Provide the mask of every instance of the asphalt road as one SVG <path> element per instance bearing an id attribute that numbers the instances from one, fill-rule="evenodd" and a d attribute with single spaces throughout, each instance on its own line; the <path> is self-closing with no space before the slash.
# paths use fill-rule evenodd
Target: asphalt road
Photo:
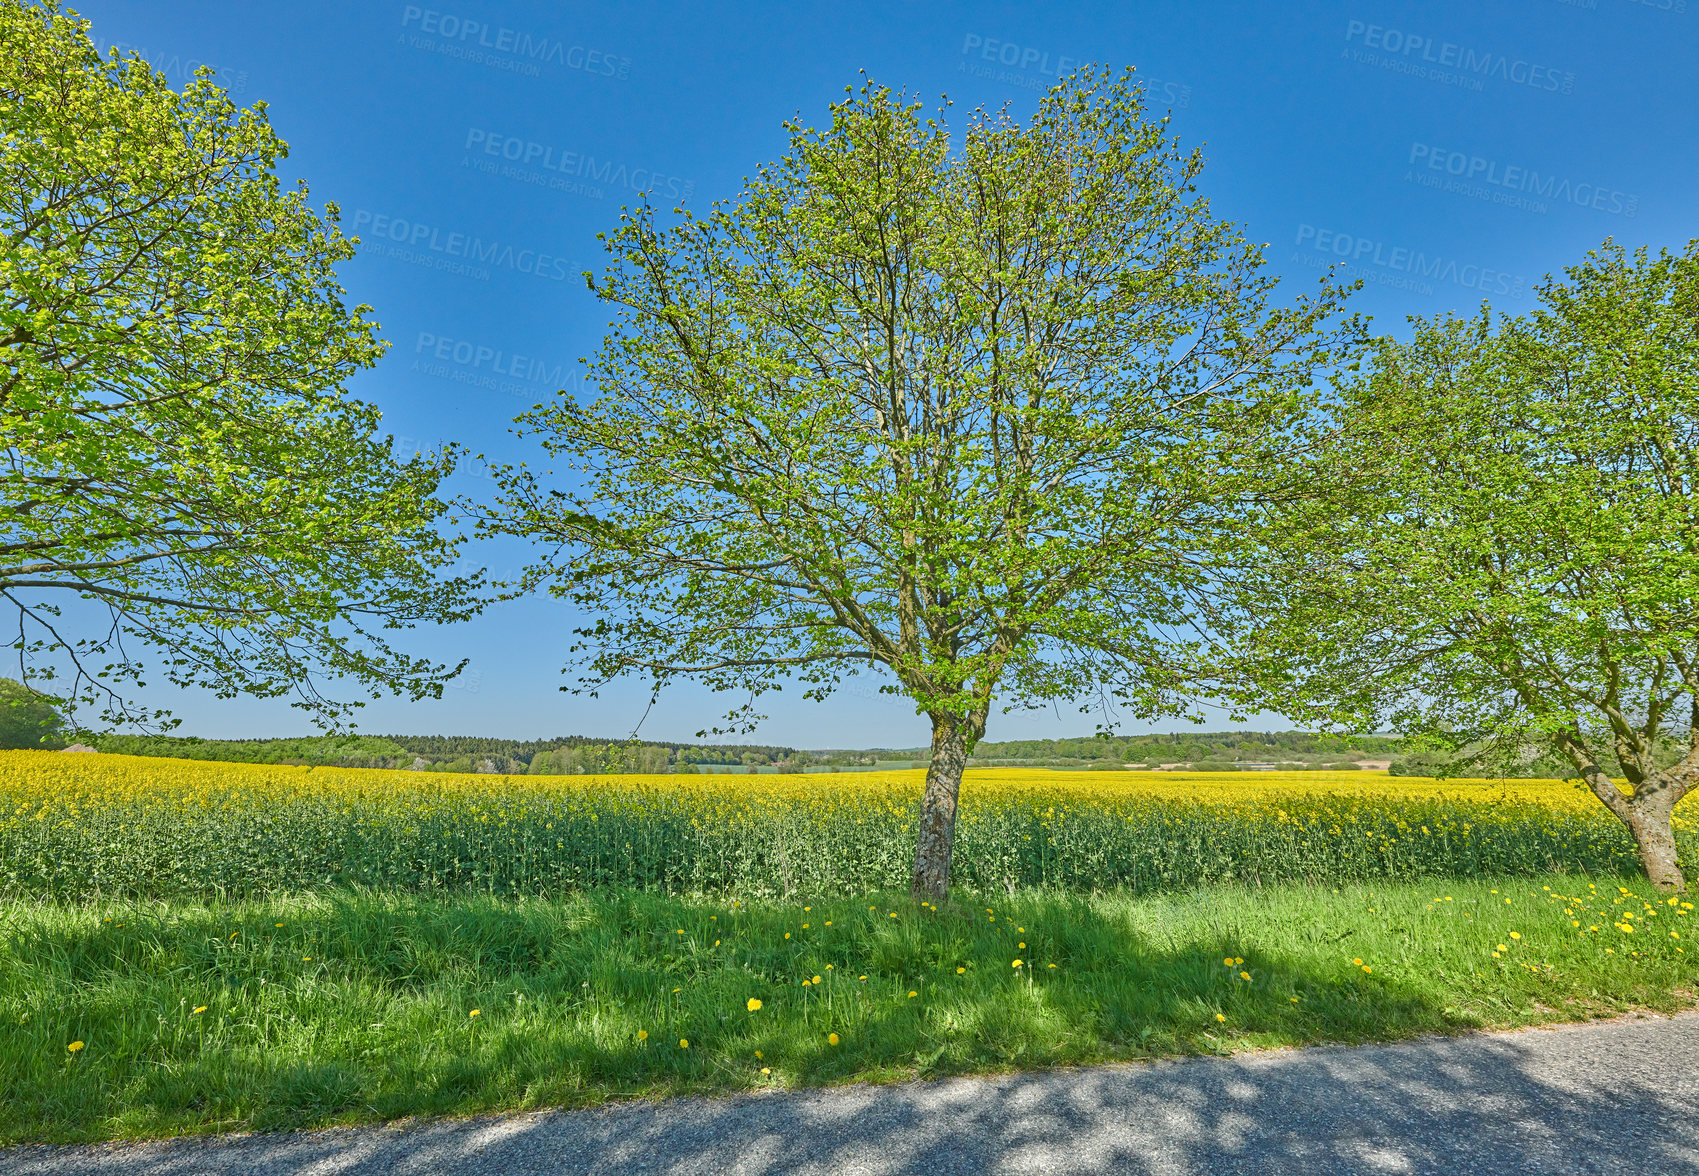
<path id="1" fill-rule="evenodd" d="M 101 1147 L 0 1149 L 0 1172 L 29 1176 L 296 1176 L 561 1176 L 581 1174 L 819 1173 L 836 1176 L 981 1173 L 1063 1174 L 1406 1173 L 1699 1174 L 1699 1014 L 1371 1047 L 1342 1047 L 891 1086 L 703 1099 L 400 1126 Z"/>

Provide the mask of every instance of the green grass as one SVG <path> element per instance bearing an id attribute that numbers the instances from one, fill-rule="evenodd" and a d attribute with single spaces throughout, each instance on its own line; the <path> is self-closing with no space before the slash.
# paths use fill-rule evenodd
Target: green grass
<path id="1" fill-rule="evenodd" d="M 14 901 L 0 906 L 0 1140 L 73 1141 L 597 1103 L 609 1098 L 980 1072 L 1520 1025 L 1693 1005 L 1699 954 L 1688 935 L 1699 917 L 1668 906 L 1640 879 L 1603 877 L 1578 929 L 1558 896 L 1588 896 L 1588 881 L 1573 875 L 1487 881 L 1252 889 L 1217 887 L 1161 896 L 1004 894 L 928 911 L 895 896 L 748 903 L 619 891 L 550 900 L 341 891 L 272 899 L 59 905 Z M 1626 909 L 1644 925 L 1630 934 L 1614 925 Z"/>

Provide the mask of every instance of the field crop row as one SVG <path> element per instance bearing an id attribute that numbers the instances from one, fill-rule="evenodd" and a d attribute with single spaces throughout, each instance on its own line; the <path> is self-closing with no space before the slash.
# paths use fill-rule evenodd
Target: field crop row
<path id="1" fill-rule="evenodd" d="M 211 763 L 106 755 L 0 752 L 0 876 L 10 893 L 70 898 L 110 895 L 255 894 L 337 885 L 519 896 L 618 886 L 675 893 L 853 893 L 903 887 L 909 874 L 921 772 L 777 777 L 512 777 Z M 970 772 L 964 784 L 955 851 L 955 880 L 978 893 L 1027 888 L 1164 890 L 1215 882 L 1337 882 L 1581 872 L 1614 875 L 1636 869 L 1630 838 L 1590 795 L 1562 781 L 1432 781 L 1353 773 L 1115 775 L 999 769 Z M 1695 821 L 1677 814 L 1677 833 L 1690 855 L 1697 847 Z"/>

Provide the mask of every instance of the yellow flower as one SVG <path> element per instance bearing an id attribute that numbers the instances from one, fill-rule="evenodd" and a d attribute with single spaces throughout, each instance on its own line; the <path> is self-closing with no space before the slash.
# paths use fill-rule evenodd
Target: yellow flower
<path id="1" fill-rule="evenodd" d="M 802 924 L 802 929 L 809 929 L 810 925 L 809 923 Z"/>
<path id="2" fill-rule="evenodd" d="M 192 1015 L 198 1015 L 208 1010 L 208 1006 L 198 1006 L 193 1010 Z"/>
<path id="3" fill-rule="evenodd" d="M 1239 974 L 1242 979 L 1248 981 L 1252 979 L 1250 973 L 1242 971 Z"/>
<path id="4" fill-rule="evenodd" d="M 840 1040 L 838 1034 L 834 1033 L 830 1033 L 827 1039 L 829 1044 L 833 1046 L 837 1046 Z"/>
<path id="5" fill-rule="evenodd" d="M 1361 969 L 1366 973 L 1372 973 L 1372 967 L 1365 965 Z"/>
<path id="6" fill-rule="evenodd" d="M 763 1052 L 759 1050 L 754 1051 L 754 1056 L 759 1060 L 763 1059 Z"/>
<path id="7" fill-rule="evenodd" d="M 822 979 L 820 975 L 816 975 L 812 977 L 811 982 L 817 985 L 821 983 Z"/>
<path id="8" fill-rule="evenodd" d="M 965 974 L 965 967 L 958 967 L 957 974 Z"/>
<path id="9" fill-rule="evenodd" d="M 637 1033 L 637 1039 L 640 1041 L 646 1040 L 648 1036 L 647 1030 L 639 1030 Z"/>
<path id="10" fill-rule="evenodd" d="M 1050 969 L 1054 969 L 1058 967 L 1055 963 L 1051 963 L 1046 966 Z"/>
<path id="11" fill-rule="evenodd" d="M 1233 957 L 1226 957 L 1223 962 L 1225 966 L 1232 966 L 1234 961 L 1233 962 Z"/>
<path id="12" fill-rule="evenodd" d="M 1017 944 L 1018 948 L 1025 949 L 1026 945 L 1024 941 Z"/>
<path id="13" fill-rule="evenodd" d="M 771 1073 L 770 1068 L 767 1067 L 763 1067 L 760 1072 L 763 1075 L 768 1075 Z"/>
<path id="14" fill-rule="evenodd" d="M 481 1014 L 481 1010 L 475 1008 L 469 1011 L 469 1017 L 477 1017 Z"/>
<path id="15" fill-rule="evenodd" d="M 746 1003 L 746 1007 L 749 1012 L 754 1012 L 762 1009 L 762 1002 L 760 999 L 751 997 Z"/>
<path id="16" fill-rule="evenodd" d="M 1363 964 L 1363 960 L 1360 958 L 1353 958 L 1352 963 L 1357 966 L 1361 966 Z"/>
<path id="17" fill-rule="evenodd" d="M 791 933 L 788 932 L 784 934 L 784 939 L 787 940 L 791 938 Z"/>
<path id="18" fill-rule="evenodd" d="M 84 1048 L 85 1043 L 79 1039 L 68 1044 L 67 1048 L 69 1052 L 74 1053 L 80 1051 Z"/>
<path id="19" fill-rule="evenodd" d="M 679 1048 L 684 1049 L 689 1048 L 689 1041 L 685 1038 L 681 1038 L 679 1041 Z"/>
<path id="20" fill-rule="evenodd" d="M 1023 966 L 1023 961 L 1018 958 L 1012 961 L 1011 967 L 1017 969 Z"/>
<path id="21" fill-rule="evenodd" d="M 1514 940 L 1519 940 L 1521 937 L 1520 933 L 1514 931 L 1510 933 L 1510 938 Z"/>
<path id="22" fill-rule="evenodd" d="M 1226 1018 L 1223 1014 L 1219 1013 L 1215 1015 L 1218 1022 L 1225 1022 Z"/>
<path id="23" fill-rule="evenodd" d="M 918 995 L 917 991 L 911 990 L 907 994 L 909 998 L 914 998 Z"/>

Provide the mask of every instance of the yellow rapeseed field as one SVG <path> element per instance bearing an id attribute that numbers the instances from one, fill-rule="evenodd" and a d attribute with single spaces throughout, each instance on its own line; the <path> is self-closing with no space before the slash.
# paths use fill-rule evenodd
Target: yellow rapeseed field
<path id="1" fill-rule="evenodd" d="M 103 893 L 245 892 L 355 884 L 536 893 L 600 886 L 634 886 L 675 891 L 783 892 L 803 887 L 841 892 L 902 885 L 907 876 L 922 771 L 821 774 L 517 777 L 217 763 L 108 755 L 0 751 L 0 876 L 15 892 L 75 896 Z M 1616 872 L 1632 866 L 1628 836 L 1587 791 L 1561 781 L 1428 780 L 1362 772 L 1184 774 L 988 769 L 968 772 L 957 831 L 956 877 L 973 889 L 1025 886 L 1155 889 L 1213 880 L 1360 879 L 1578 870 Z M 1677 816 L 1678 837 L 1692 837 L 1692 823 Z"/>

